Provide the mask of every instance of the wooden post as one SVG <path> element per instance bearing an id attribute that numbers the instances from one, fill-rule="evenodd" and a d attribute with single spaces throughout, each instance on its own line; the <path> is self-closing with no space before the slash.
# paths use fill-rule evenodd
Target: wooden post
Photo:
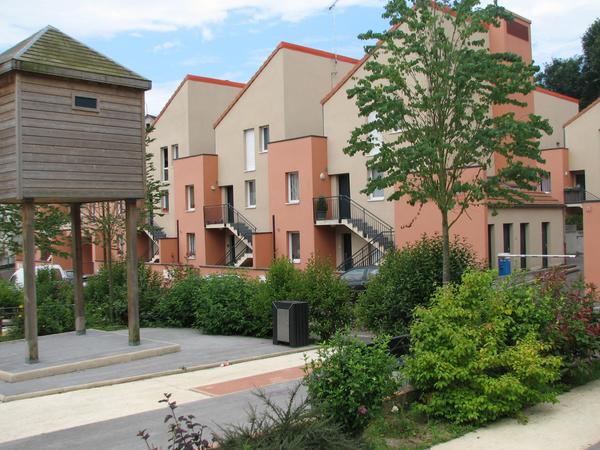
<path id="1" fill-rule="evenodd" d="M 38 347 L 36 286 L 35 251 L 34 222 L 35 209 L 32 200 L 26 200 L 22 205 L 23 248 L 24 294 L 24 319 L 25 337 L 28 349 L 27 362 L 34 363 L 39 361 Z"/>
<path id="2" fill-rule="evenodd" d="M 129 345 L 135 346 L 140 344 L 139 315 L 138 280 L 137 234 L 138 210 L 136 200 L 128 199 L 126 202 L 126 235 L 127 257 L 127 277 L 128 299 L 128 316 L 129 338 Z"/>
<path id="3" fill-rule="evenodd" d="M 86 335 L 85 306 L 83 288 L 83 264 L 82 243 L 81 220 L 81 204 L 71 204 L 70 208 L 71 212 L 71 232 L 72 254 L 74 278 L 73 283 L 75 322 L 76 335 Z"/>

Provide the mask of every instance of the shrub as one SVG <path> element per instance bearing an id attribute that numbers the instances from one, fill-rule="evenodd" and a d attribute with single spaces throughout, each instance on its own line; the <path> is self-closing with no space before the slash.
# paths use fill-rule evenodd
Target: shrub
<path id="1" fill-rule="evenodd" d="M 56 279 L 52 271 L 42 269 L 37 272 L 36 279 L 36 290 L 38 333 L 40 335 L 46 335 L 67 332 L 75 329 L 73 302 L 74 304 L 72 285 L 68 282 Z M 15 320 L 13 331 L 10 332 L 15 336 L 23 336 L 24 332 L 24 318 L 22 313 Z"/>
<path id="2" fill-rule="evenodd" d="M 301 300 L 302 296 L 302 274 L 288 258 L 282 257 L 275 260 L 270 267 L 266 275 L 265 289 L 263 293 L 271 303 L 275 301 L 292 300 Z"/>
<path id="3" fill-rule="evenodd" d="M 168 289 L 166 289 L 164 295 L 158 299 L 154 307 L 153 314 L 153 321 L 158 324 L 169 327 L 192 327 L 195 320 L 195 316 L 194 312 L 201 297 L 201 286 L 203 281 L 202 277 L 197 274 L 193 271 L 189 270 L 174 277 Z"/>
<path id="4" fill-rule="evenodd" d="M 542 337 L 552 345 L 554 353 L 564 358 L 567 375 L 574 375 L 580 371 L 586 372 L 592 370 L 592 359 L 600 350 L 600 315 L 594 313 L 594 307 L 598 302 L 598 296 L 594 286 L 581 281 L 571 284 L 567 284 L 565 271 L 556 268 L 540 276 L 534 298 L 535 306 L 540 310 L 540 303 L 544 301 L 545 318 L 540 323 Z"/>
<path id="5" fill-rule="evenodd" d="M 353 314 L 350 288 L 335 273 L 332 265 L 326 260 L 315 258 L 311 258 L 305 270 L 301 276 L 301 297 L 309 303 L 310 325 L 310 331 L 318 336 L 322 340 L 328 339 L 338 330 L 350 325 Z"/>
<path id="6" fill-rule="evenodd" d="M 113 294 L 111 299 L 109 285 L 109 273 L 108 266 L 102 266 L 96 275 L 88 280 L 85 292 L 86 302 L 91 323 L 98 322 L 104 324 L 127 324 L 128 319 L 127 280 L 126 262 L 120 261 L 112 264 Z M 142 326 L 152 325 L 155 321 L 153 315 L 155 305 L 164 293 L 161 276 L 142 263 L 138 268 L 140 322 Z"/>
<path id="7" fill-rule="evenodd" d="M 262 401 L 263 405 L 261 414 L 253 407 L 250 412 L 247 425 L 233 426 L 222 429 L 220 434 L 215 437 L 219 450 L 244 450 L 249 449 L 278 450 L 282 449 L 309 450 L 317 449 L 324 450 L 359 450 L 362 446 L 358 440 L 350 437 L 342 431 L 340 426 L 329 417 L 322 414 L 305 399 L 299 400 L 298 386 L 290 394 L 288 401 L 282 406 L 278 405 L 261 392 L 256 394 Z"/>
<path id="8" fill-rule="evenodd" d="M 14 308 L 20 306 L 22 303 L 22 293 L 8 282 L 0 279 L 0 308 Z"/>
<path id="9" fill-rule="evenodd" d="M 405 372 L 412 384 L 421 394 L 418 409 L 430 415 L 457 423 L 483 424 L 501 417 L 519 413 L 524 407 L 542 402 L 556 401 L 554 384 L 560 375 L 561 357 L 545 355 L 550 346 L 540 340 L 535 330 L 535 318 L 530 316 L 531 308 L 513 312 L 514 297 L 527 296 L 531 288 L 518 283 L 495 285 L 496 272 L 468 272 L 463 277 L 461 285 L 451 284 L 439 289 L 433 297 L 430 308 L 418 307 L 415 312 L 415 320 L 411 328 L 411 357 L 406 361 Z"/>
<path id="10" fill-rule="evenodd" d="M 339 424 L 347 433 L 358 434 L 367 426 L 370 420 L 378 414 L 382 407 L 384 398 L 394 393 L 397 383 L 393 376 L 393 372 L 397 367 L 397 361 L 389 354 L 387 338 L 378 338 L 372 345 L 368 345 L 358 339 L 336 334 L 331 340 L 321 346 L 318 352 L 319 358 L 308 363 L 305 381 L 310 402 Z"/>
<path id="11" fill-rule="evenodd" d="M 249 279 L 236 275 L 222 275 L 205 278 L 201 284 L 198 303 L 196 303 L 195 320 L 194 326 L 209 334 L 258 336 L 265 335 L 265 331 L 271 328 L 270 306 L 266 316 L 263 309 L 259 306 L 260 299 L 265 297 L 260 295 L 261 286 L 259 280 Z"/>
<path id="12" fill-rule="evenodd" d="M 442 285 L 442 241 L 440 235 L 428 236 L 424 235 L 419 241 L 408 245 L 400 250 L 392 250 L 386 256 L 377 275 L 368 283 L 367 288 L 359 297 L 356 311 L 359 322 L 368 329 L 375 332 L 396 335 L 407 334 L 413 310 L 416 306 L 427 305 L 437 286 Z M 472 247 L 462 240 L 456 239 L 450 244 L 450 265 L 451 281 L 458 282 L 466 269 L 479 266 Z"/>

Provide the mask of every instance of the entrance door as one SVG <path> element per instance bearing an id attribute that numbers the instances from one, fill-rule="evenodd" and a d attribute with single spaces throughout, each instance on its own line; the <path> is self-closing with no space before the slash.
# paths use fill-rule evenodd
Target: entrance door
<path id="1" fill-rule="evenodd" d="M 350 218 L 350 185 L 349 174 L 339 174 L 338 177 L 339 206 L 339 215 L 340 219 L 345 219 Z"/>
<path id="2" fill-rule="evenodd" d="M 345 233 L 342 235 L 343 241 L 343 252 L 344 270 L 346 271 L 352 269 L 353 265 L 352 256 L 352 235 L 349 233 Z"/>
<path id="3" fill-rule="evenodd" d="M 234 203 L 233 186 L 226 186 L 226 202 L 228 206 L 227 209 L 227 219 L 228 223 L 232 223 L 234 220 L 234 213 L 233 215 L 234 209 Z"/>

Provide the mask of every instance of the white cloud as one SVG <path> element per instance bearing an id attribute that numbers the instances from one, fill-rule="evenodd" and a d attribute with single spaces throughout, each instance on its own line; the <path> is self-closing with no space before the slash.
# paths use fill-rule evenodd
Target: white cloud
<path id="1" fill-rule="evenodd" d="M 108 37 L 121 33 L 152 31 L 164 32 L 182 29 L 199 29 L 204 40 L 211 40 L 214 36 L 210 26 L 221 23 L 234 11 L 247 15 L 250 19 L 259 21 L 273 19 L 296 22 L 312 15 L 326 11 L 332 0 L 174 0 L 167 2 L 160 0 L 105 0 L 101 2 L 88 0 L 62 0 L 58 2 L 50 2 L 46 0 L 29 0 L 18 2 L 3 2 L 0 20 L 0 46 L 6 46 L 26 37 L 49 23 L 68 33 L 80 38 L 91 37 Z M 383 0 L 340 0 L 338 7 L 383 5 Z"/>
<path id="2" fill-rule="evenodd" d="M 173 81 L 161 82 L 154 82 L 151 90 L 147 92 L 145 97 L 146 105 L 146 113 L 154 115 L 157 115 L 162 109 L 182 80 L 171 80 Z"/>
<path id="3" fill-rule="evenodd" d="M 174 41 L 167 41 L 163 43 L 156 45 L 153 47 L 153 51 L 156 52 L 166 51 L 181 46 L 181 42 L 178 40 Z"/>

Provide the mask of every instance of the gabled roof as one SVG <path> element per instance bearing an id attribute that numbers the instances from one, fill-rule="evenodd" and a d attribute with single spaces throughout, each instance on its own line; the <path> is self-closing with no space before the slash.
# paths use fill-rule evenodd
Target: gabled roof
<path id="1" fill-rule="evenodd" d="M 583 115 L 595 107 L 599 104 L 600 104 L 600 96 L 599 98 L 582 110 L 563 125 L 563 127 L 566 127 L 574 122 L 578 119 Z"/>
<path id="2" fill-rule="evenodd" d="M 147 90 L 151 88 L 151 82 L 145 78 L 119 64 L 51 26 L 48 26 L 11 48 L 0 54 L 0 74 L 14 70 L 50 75 L 142 89 Z"/>
<path id="3" fill-rule="evenodd" d="M 206 83 L 231 87 L 242 88 L 246 85 L 244 83 L 234 82 L 232 81 L 219 79 L 188 74 L 185 77 L 176 89 L 153 122 L 154 127 L 158 121 L 163 114 L 176 96 L 180 90 L 187 81 L 201 82 Z"/>
<path id="4" fill-rule="evenodd" d="M 215 122 L 212 127 L 216 128 L 246 91 L 281 49 L 286 49 L 322 57 L 329 59 L 333 59 L 352 64 L 356 64 L 359 60 L 345 56 L 332 53 L 287 42 L 280 42 L 280 43 L 269 56 L 236 97 Z"/>
<path id="5" fill-rule="evenodd" d="M 536 86 L 536 91 L 540 93 L 546 94 L 552 96 L 565 100 L 578 104 L 579 104 L 580 100 L 576 98 L 572 97 L 544 88 L 540 86 Z"/>

